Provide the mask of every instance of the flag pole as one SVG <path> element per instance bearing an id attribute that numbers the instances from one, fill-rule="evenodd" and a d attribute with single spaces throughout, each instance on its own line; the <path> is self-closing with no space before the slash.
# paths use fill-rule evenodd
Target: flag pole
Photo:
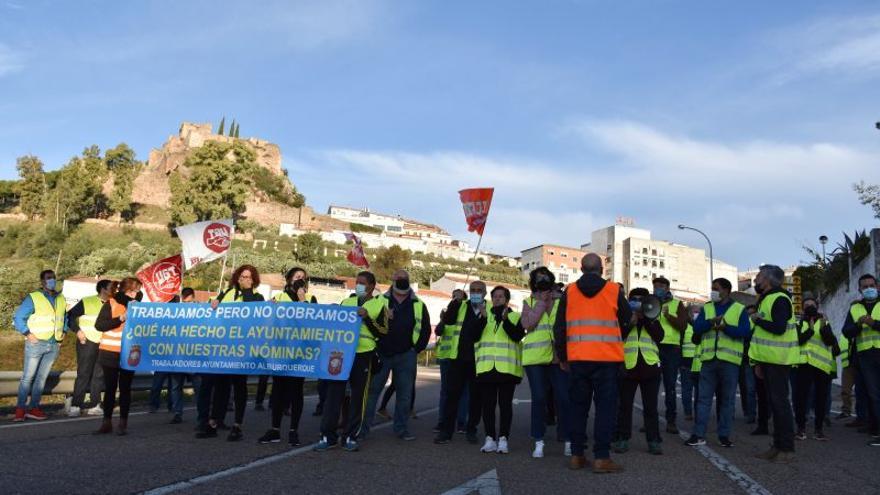
<path id="1" fill-rule="evenodd" d="M 218 297 L 222 290 L 223 278 L 225 274 L 225 270 L 227 262 L 228 256 L 228 249 L 224 255 L 223 262 L 221 269 L 221 271 L 218 283 Z"/>
<path id="2" fill-rule="evenodd" d="M 478 255 L 481 243 L 483 238 L 482 232 L 479 237 L 477 246 L 476 247 L 474 256 L 472 258 L 470 263 L 473 264 L 475 260 Z M 470 280 L 471 271 L 469 268 L 468 271 L 465 282 L 464 281 L 463 289 L 467 288 L 468 284 Z M 485 229 L 485 223 L 484 226 Z"/>

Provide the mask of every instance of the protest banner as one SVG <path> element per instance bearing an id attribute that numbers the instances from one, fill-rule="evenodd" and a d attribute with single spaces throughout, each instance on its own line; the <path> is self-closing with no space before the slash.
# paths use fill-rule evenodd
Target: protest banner
<path id="1" fill-rule="evenodd" d="M 163 259 L 138 271 L 136 275 L 143 285 L 144 289 L 150 302 L 169 302 L 181 292 L 183 257 L 179 254 L 174 256 Z"/>
<path id="2" fill-rule="evenodd" d="M 182 304 L 132 303 L 128 308 L 120 358 L 122 368 L 143 372 L 156 371 L 171 372 L 293 376 L 334 380 L 347 379 L 354 360 L 361 322 L 356 307 L 299 303 L 250 302 L 219 305 L 215 311 L 209 304 Z"/>

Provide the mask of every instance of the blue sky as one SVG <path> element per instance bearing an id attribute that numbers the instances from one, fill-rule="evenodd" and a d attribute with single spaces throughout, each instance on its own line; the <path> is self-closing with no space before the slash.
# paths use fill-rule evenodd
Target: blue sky
<path id="1" fill-rule="evenodd" d="M 875 2 L 699 2 L 695 1 L 391 2 L 377 0 L 296 2 L 59 2 L 0 0 L 0 178 L 14 178 L 16 157 L 33 152 L 54 170 L 92 142 L 106 148 L 125 141 L 144 159 L 185 121 L 217 123 L 222 115 L 240 121 L 242 136 L 257 136 L 279 143 L 292 179 L 319 212 L 332 203 L 369 207 L 438 223 L 469 241 L 455 191 L 470 186 L 496 186 L 496 197 L 483 244 L 490 250 L 510 254 L 542 242 L 581 245 L 593 231 L 626 214 L 660 238 L 701 246 L 701 239 L 674 227 L 681 222 L 700 227 L 714 239 L 716 257 L 744 268 L 766 262 L 789 264 L 806 258 L 800 247 L 824 233 L 836 241 L 842 232 L 876 225 L 870 211 L 858 203 L 850 185 L 859 180 L 879 182 L 880 134 L 872 125 L 879 118 L 880 6 Z"/>

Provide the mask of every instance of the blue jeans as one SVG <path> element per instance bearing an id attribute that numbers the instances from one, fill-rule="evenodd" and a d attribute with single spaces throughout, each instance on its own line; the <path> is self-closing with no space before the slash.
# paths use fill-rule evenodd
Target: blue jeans
<path id="1" fill-rule="evenodd" d="M 739 381 L 742 406 L 745 417 L 752 419 L 756 418 L 756 409 L 757 399 L 754 372 L 747 359 L 746 358 L 740 368 Z"/>
<path id="2" fill-rule="evenodd" d="M 177 416 L 182 416 L 183 412 L 183 390 L 187 375 L 183 373 L 169 373 L 157 372 L 154 376 L 153 386 L 151 390 L 150 401 L 150 406 L 159 409 L 161 389 L 165 381 L 164 379 L 158 379 L 157 375 L 164 375 L 169 380 L 169 396 L 168 398 L 170 410 Z M 157 380 L 159 383 L 157 388 Z"/>
<path id="3" fill-rule="evenodd" d="M 29 394 L 31 398 L 30 408 L 39 408 L 40 402 L 45 384 L 52 366 L 60 351 L 60 345 L 56 342 L 44 341 L 33 343 L 26 340 L 24 350 L 24 363 L 22 376 L 19 386 L 17 402 L 17 408 L 24 408 Z"/>
<path id="4" fill-rule="evenodd" d="M 448 370 L 450 366 L 451 360 L 447 359 L 440 359 L 438 362 L 440 367 L 441 379 L 439 406 L 439 416 L 441 419 L 444 411 L 448 393 Z M 467 423 L 468 407 L 469 406 L 468 399 L 469 398 L 468 387 L 465 387 L 458 407 L 456 422 L 458 428 L 464 428 Z"/>
<path id="5" fill-rule="evenodd" d="M 864 382 L 868 408 L 873 412 L 873 417 L 870 418 L 870 428 L 872 434 L 877 434 L 878 430 L 878 416 L 880 416 L 880 349 L 872 349 L 858 353 L 858 363 Z"/>
<path id="6" fill-rule="evenodd" d="M 167 397 L 169 409 L 171 409 L 172 398 L 171 389 L 171 374 L 166 372 L 154 372 L 152 382 L 149 399 L 149 405 L 152 410 L 158 410 L 161 405 L 161 392 L 167 382 L 168 384 L 168 397 Z"/>
<path id="7" fill-rule="evenodd" d="M 570 380 L 569 395 L 571 403 L 571 431 L 572 455 L 583 456 L 588 416 L 591 403 L 595 398 L 596 408 L 596 416 L 594 420 L 594 445 L 593 452 L 596 459 L 610 459 L 610 443 L 615 427 L 618 395 L 619 391 L 619 374 L 620 362 L 570 362 Z"/>
<path id="8" fill-rule="evenodd" d="M 554 394 L 554 401 L 556 405 L 558 432 L 563 441 L 569 441 L 571 437 L 570 432 L 570 426 L 571 422 L 570 415 L 571 406 L 569 398 L 569 374 L 560 369 L 559 364 L 547 364 L 545 365 L 530 365 L 524 367 L 528 380 L 531 393 L 531 424 L 530 435 L 535 440 L 543 440 L 546 432 L 546 424 L 545 420 L 547 395 L 548 390 L 552 387 Z"/>
<path id="9" fill-rule="evenodd" d="M 712 406 L 713 393 L 720 384 L 720 415 L 718 427 L 718 437 L 730 437 L 735 404 L 735 395 L 738 383 L 739 371 L 739 366 L 717 359 L 703 363 L 700 374 L 699 395 L 697 401 L 697 410 L 694 434 L 701 438 L 705 438 L 708 423 Z"/>
<path id="10" fill-rule="evenodd" d="M 413 348 L 408 351 L 390 356 L 381 356 L 382 365 L 373 378 L 370 387 L 366 410 L 364 412 L 364 419 L 361 429 L 364 436 L 368 433 L 374 417 L 378 400 L 388 378 L 393 371 L 392 382 L 396 389 L 395 399 L 395 406 L 393 422 L 393 430 L 395 434 L 400 435 L 408 432 L 407 428 L 410 411 L 410 407 L 417 366 L 417 355 Z"/>
<path id="11" fill-rule="evenodd" d="M 677 400 L 676 387 L 676 383 L 681 366 L 682 355 L 680 346 L 666 344 L 660 344 L 659 351 L 662 370 L 662 377 L 665 399 L 665 417 L 668 424 L 675 425 L 676 421 L 676 404 Z"/>
<path id="12" fill-rule="evenodd" d="M 861 420 L 867 422 L 870 420 L 870 414 L 868 406 L 868 401 L 863 374 L 861 370 L 855 367 L 854 393 L 855 395 L 855 407 L 856 417 Z"/>
<path id="13" fill-rule="evenodd" d="M 681 399 L 684 415 L 689 416 L 693 414 L 692 405 L 694 403 L 693 396 L 693 392 L 696 384 L 691 381 L 691 375 L 690 371 L 693 358 L 682 358 L 679 368 L 679 373 L 681 384 Z"/>

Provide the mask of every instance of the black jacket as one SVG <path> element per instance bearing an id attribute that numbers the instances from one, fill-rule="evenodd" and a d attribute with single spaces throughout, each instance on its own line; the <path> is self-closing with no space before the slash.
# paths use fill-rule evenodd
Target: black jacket
<path id="1" fill-rule="evenodd" d="M 612 283 L 595 274 L 584 274 L 577 281 L 574 288 L 570 287 L 566 289 L 559 301 L 556 320 L 554 326 L 555 348 L 560 361 L 567 362 L 567 328 L 566 315 L 567 295 L 569 290 L 578 290 L 588 298 L 594 297 L 604 288 L 606 283 Z M 624 335 L 624 331 L 629 328 L 632 315 L 631 309 L 622 289 L 618 290 L 617 313 L 618 323 L 621 330 L 621 335 Z"/>

